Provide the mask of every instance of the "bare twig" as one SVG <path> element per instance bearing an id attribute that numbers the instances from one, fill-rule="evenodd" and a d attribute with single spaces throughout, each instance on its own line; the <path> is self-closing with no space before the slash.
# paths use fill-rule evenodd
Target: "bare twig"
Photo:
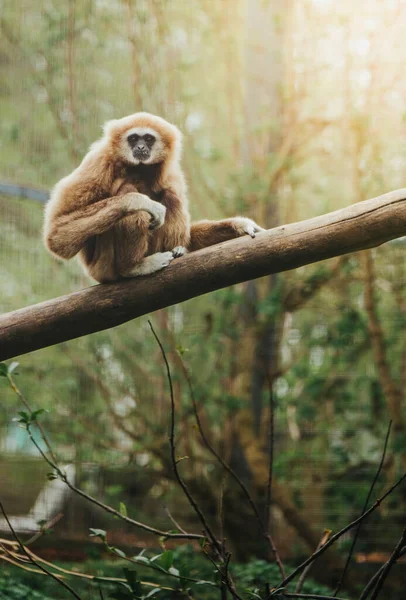
<path id="1" fill-rule="evenodd" d="M 380 462 L 374 478 L 372 482 L 365 501 L 361 514 L 365 512 L 368 506 L 373 490 L 378 479 L 384 463 L 388 443 L 392 424 L 392 420 L 390 420 L 387 431 L 385 439 L 384 446 L 382 453 Z M 348 555 L 341 577 L 337 586 L 335 590 L 334 595 L 338 594 L 343 584 L 347 570 L 349 566 L 352 556 L 357 540 L 362 524 L 360 521 L 356 529 Z"/>
<path id="2" fill-rule="evenodd" d="M 25 406 L 29 412 L 29 414 L 33 412 L 31 407 L 29 403 L 18 387 L 16 385 L 11 374 L 7 372 L 7 378 L 11 387 Z M 36 421 L 36 424 L 40 432 L 44 442 L 46 445 L 51 456 L 53 461 L 56 462 L 56 457 L 52 449 L 51 445 L 43 427 L 40 422 Z"/>
<path id="3" fill-rule="evenodd" d="M 55 455 L 50 444 L 46 437 L 43 429 L 37 421 L 35 422 L 38 426 L 44 441 L 49 449 L 52 459 L 49 458 L 39 445 L 32 434 L 29 422 L 25 424 L 30 439 L 48 465 L 55 471 L 60 479 L 75 493 L 101 508 L 106 512 L 112 514 L 134 526 L 159 536 L 174 539 L 201 539 L 205 536 L 198 534 L 181 533 L 177 534 L 163 531 L 147 525 L 122 514 L 118 511 L 84 492 L 71 483 L 63 469 L 59 465 Z M 29 411 L 32 412 L 31 408 L 15 384 L 10 375 L 7 375 L 8 379 L 12 388 L 20 398 L 24 400 Z"/>
<path id="4" fill-rule="evenodd" d="M 63 517 L 63 513 L 59 513 L 54 517 L 47 522 L 42 528 L 41 526 L 41 530 L 35 534 L 25 542 L 24 543 L 25 546 L 28 546 L 32 544 L 40 538 L 44 533 L 50 529 Z"/>
<path id="5" fill-rule="evenodd" d="M 32 551 L 27 548 L 25 548 L 27 556 L 27 552 L 36 562 L 44 564 L 61 573 L 62 574 L 57 576 L 63 579 L 65 575 L 85 579 L 88 581 L 101 580 L 108 583 L 124 583 L 128 580 L 124 578 L 112 577 L 106 577 L 98 575 L 92 575 L 75 571 L 71 571 L 49 562 L 42 558 L 35 555 Z M 32 560 L 22 556 L 16 552 L 6 547 L 20 547 L 17 543 L 8 540 L 0 539 L 0 547 L 8 554 L 5 556 L 0 554 L 0 559 L 10 563 L 24 570 L 42 575 L 47 574 L 38 569 L 32 569 L 24 565 L 28 562 L 32 564 Z M 140 581 L 140 584 L 151 587 L 159 587 L 163 589 L 174 591 L 169 587 L 164 587 L 160 584 L 146 581 Z"/>
<path id="6" fill-rule="evenodd" d="M 21 550 L 27 557 L 29 561 L 47 575 L 56 581 L 76 598 L 76 600 L 81 600 L 81 597 L 65 582 L 60 578 L 47 569 L 41 565 L 41 563 L 35 560 L 26 549 L 13 528 L 1 501 L 0 502 L 0 509 L 5 519 L 14 538 L 18 544 Z"/>
<path id="7" fill-rule="evenodd" d="M 376 600 L 383 586 L 384 582 L 388 575 L 391 568 L 395 564 L 401 553 L 405 545 L 406 541 L 406 529 L 404 529 L 401 537 L 398 543 L 395 547 L 393 551 L 391 556 L 384 566 L 381 572 L 377 581 L 376 586 L 371 596 L 371 600 Z"/>
<path id="8" fill-rule="evenodd" d="M 271 512 L 272 490 L 273 469 L 274 447 L 274 412 L 275 408 L 273 386 L 273 382 L 269 376 L 269 412 L 268 435 L 268 445 L 269 461 L 268 474 L 267 491 L 265 515 L 265 528 L 264 533 L 265 537 L 268 541 L 283 579 L 286 575 L 280 556 L 270 532 L 271 524 Z"/>
<path id="9" fill-rule="evenodd" d="M 368 598 L 369 594 L 376 584 L 377 581 L 386 567 L 390 559 L 374 574 L 374 575 L 368 583 L 364 589 L 359 599 L 360 600 L 365 600 Z M 406 554 L 406 546 L 404 546 L 398 555 L 397 559 L 401 558 L 402 556 Z"/>
<path id="10" fill-rule="evenodd" d="M 178 580 L 184 580 L 193 583 L 205 584 L 214 587 L 219 588 L 218 584 L 211 581 L 198 579 L 189 577 L 179 574 L 173 573 L 163 568 L 159 565 L 155 563 L 149 563 L 138 561 L 134 558 L 124 556 L 115 549 L 110 547 L 110 552 L 118 557 L 131 563 L 139 566 L 141 565 L 146 568 L 165 574 L 166 576 L 174 578 Z"/>
<path id="11" fill-rule="evenodd" d="M 291 581 L 310 564 L 313 562 L 341 537 L 345 533 L 355 527 L 377 509 L 380 505 L 406 478 L 406 473 L 398 479 L 381 497 L 377 499 L 371 507 L 355 520 L 343 528 L 329 539 L 326 544 L 316 551 L 295 569 L 280 583 L 279 587 L 284 587 Z"/>
<path id="12" fill-rule="evenodd" d="M 170 390 L 171 408 L 171 419 L 169 440 L 170 444 L 172 465 L 175 478 L 180 486 L 200 521 L 204 529 L 207 533 L 214 547 L 219 551 L 221 551 L 221 547 L 212 530 L 205 516 L 190 492 L 186 484 L 180 475 L 178 468 L 178 461 L 176 457 L 175 438 L 175 405 L 172 380 L 169 364 L 164 348 L 152 325 L 151 321 L 148 321 L 149 325 L 162 354 L 166 368 L 168 381 Z"/>
<path id="13" fill-rule="evenodd" d="M 320 600 L 345 600 L 347 599 L 336 597 L 338 596 L 328 596 L 312 594 L 307 594 L 293 593 L 283 592 L 282 596 L 286 598 L 296 598 Z"/>
<path id="14" fill-rule="evenodd" d="M 217 539 L 212 530 L 205 516 L 180 475 L 178 468 L 178 462 L 176 458 L 175 439 L 175 405 L 173 387 L 171 373 L 169 364 L 165 350 L 158 336 L 155 331 L 151 321 L 148 321 L 151 330 L 160 349 L 165 364 L 170 392 L 171 408 L 171 420 L 169 440 L 170 444 L 172 465 L 176 481 L 177 481 L 201 523 L 206 534 L 211 543 L 211 547 L 216 553 L 221 561 L 224 562 L 224 570 L 221 570 L 215 562 L 216 568 L 224 579 L 225 582 L 233 597 L 238 600 L 242 600 L 237 591 L 234 583 L 228 572 L 227 556 L 224 556 L 224 549 L 221 543 Z"/>
<path id="15" fill-rule="evenodd" d="M 308 575 L 313 563 L 310 563 L 303 571 L 298 581 L 295 592 L 300 593 L 301 591 L 306 578 Z M 324 532 L 316 549 L 317 550 L 323 546 L 328 540 L 332 532 L 331 530 L 326 529 Z"/>
<path id="16" fill-rule="evenodd" d="M 180 363 L 182 367 L 183 373 L 188 385 L 192 402 L 194 414 L 199 433 L 205 446 L 208 450 L 216 459 L 222 467 L 234 480 L 238 485 L 242 491 L 257 520 L 264 537 L 270 545 L 275 557 L 278 556 L 273 544 L 272 539 L 268 534 L 266 527 L 259 511 L 246 485 L 232 468 L 215 449 L 209 440 L 203 428 L 199 414 L 193 386 L 189 372 L 181 356 L 180 357 Z M 285 578 L 285 573 L 280 558 L 277 562 L 282 577 Z"/>
<path id="17" fill-rule="evenodd" d="M 71 483 L 66 474 L 55 462 L 55 464 L 46 456 L 32 435 L 29 425 L 27 423 L 27 431 L 32 442 L 45 460 L 56 472 L 59 478 L 75 493 L 101 508 L 105 511 L 136 527 L 158 536 L 173 539 L 201 539 L 205 536 L 198 534 L 186 533 L 188 534 L 181 533 L 177 534 L 163 531 L 142 523 L 122 514 L 118 511 L 86 493 Z"/>
<path id="18" fill-rule="evenodd" d="M 165 505 L 164 509 L 169 518 L 178 530 L 183 533 L 187 533 L 186 532 L 179 524 L 172 515 L 169 509 Z"/>

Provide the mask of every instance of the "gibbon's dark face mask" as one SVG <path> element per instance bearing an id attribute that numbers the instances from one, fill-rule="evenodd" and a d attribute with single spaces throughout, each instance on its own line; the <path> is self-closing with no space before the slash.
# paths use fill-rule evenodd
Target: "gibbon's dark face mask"
<path id="1" fill-rule="evenodd" d="M 134 133 L 130 135 L 127 139 L 128 143 L 130 147 L 134 158 L 141 162 L 148 160 L 151 156 L 152 149 L 156 140 L 154 136 L 148 133 L 144 135 L 139 135 Z"/>

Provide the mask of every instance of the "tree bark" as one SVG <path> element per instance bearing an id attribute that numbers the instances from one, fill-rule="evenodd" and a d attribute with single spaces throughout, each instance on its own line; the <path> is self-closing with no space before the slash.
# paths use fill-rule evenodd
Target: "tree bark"
<path id="1" fill-rule="evenodd" d="M 400 189 L 383 195 L 316 218 L 278 227 L 261 233 L 253 240 L 247 236 L 204 249 L 176 260 L 163 271 L 149 276 L 116 283 L 96 286 L 0 316 L 0 361 L 45 347 L 119 325 L 132 319 L 209 292 L 259 277 L 288 270 L 343 254 L 373 247 L 406 234 L 406 189 Z"/>

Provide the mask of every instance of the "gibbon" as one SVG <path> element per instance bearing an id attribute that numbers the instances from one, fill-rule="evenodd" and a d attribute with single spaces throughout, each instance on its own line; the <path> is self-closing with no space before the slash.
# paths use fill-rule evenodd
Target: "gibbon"
<path id="1" fill-rule="evenodd" d="M 77 255 L 85 270 L 92 278 L 101 283 L 153 273 L 163 268 L 186 251 L 192 251 L 246 234 L 253 236 L 263 229 L 248 218 L 239 217 L 218 221 L 201 221 L 191 224 L 184 176 L 180 165 L 181 133 L 177 128 L 161 118 L 145 112 L 140 112 L 105 124 L 103 137 L 93 144 L 79 167 L 55 185 L 45 211 L 44 236 L 45 245 L 51 253 L 67 260 Z"/>

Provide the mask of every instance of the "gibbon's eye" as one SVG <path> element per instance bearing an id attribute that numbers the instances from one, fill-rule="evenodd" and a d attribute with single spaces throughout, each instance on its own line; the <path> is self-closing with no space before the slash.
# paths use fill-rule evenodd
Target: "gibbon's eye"
<path id="1" fill-rule="evenodd" d="M 145 140 L 148 144 L 152 145 L 155 141 L 155 137 L 154 136 L 150 134 L 146 134 L 144 137 Z"/>
<path id="2" fill-rule="evenodd" d="M 131 145 L 135 144 L 138 140 L 139 139 L 139 135 L 135 134 L 131 134 L 127 139 L 128 143 Z"/>

